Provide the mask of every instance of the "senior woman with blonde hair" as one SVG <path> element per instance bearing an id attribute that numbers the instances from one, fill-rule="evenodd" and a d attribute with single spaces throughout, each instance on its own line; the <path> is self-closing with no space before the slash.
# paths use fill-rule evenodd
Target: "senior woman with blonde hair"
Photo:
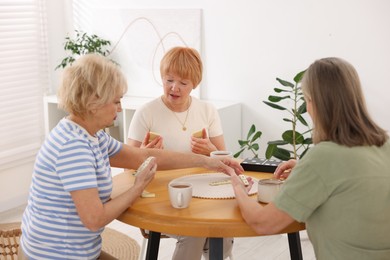
<path id="1" fill-rule="evenodd" d="M 161 169 L 195 167 L 204 167 L 231 174 L 235 171 L 242 172 L 242 168 L 232 160 L 217 160 L 204 156 L 171 152 L 157 149 L 140 149 L 120 143 L 102 130 L 113 123 L 121 109 L 121 98 L 127 89 L 126 81 L 118 66 L 104 57 L 96 54 L 87 54 L 65 69 L 58 95 L 60 107 L 70 114 L 61 120 L 45 140 L 37 156 L 33 172 L 28 201 L 22 220 L 22 233 L 19 259 L 115 259 L 108 254 L 101 251 L 101 234 L 105 226 L 120 215 L 125 210 L 133 204 L 154 176 L 157 166 Z M 154 157 L 143 171 L 138 174 L 132 187 L 114 199 L 110 198 L 112 187 L 111 167 L 130 168 L 135 169 L 150 156 Z"/>
<path id="2" fill-rule="evenodd" d="M 358 74 L 352 65 L 339 58 L 326 58 L 315 61 L 305 72 L 302 82 L 302 87 L 308 111 L 314 123 L 313 138 L 314 145 L 300 161 L 291 160 L 280 165 L 275 172 L 276 177 L 288 178 L 274 201 L 265 206 L 248 197 L 239 179 L 232 175 L 232 183 L 243 218 L 258 234 L 275 234 L 294 221 L 305 222 L 308 234 L 313 246 L 317 259 L 388 259 L 390 255 L 390 206 L 390 145 L 388 134 L 373 121 L 369 115 L 365 103 Z"/>

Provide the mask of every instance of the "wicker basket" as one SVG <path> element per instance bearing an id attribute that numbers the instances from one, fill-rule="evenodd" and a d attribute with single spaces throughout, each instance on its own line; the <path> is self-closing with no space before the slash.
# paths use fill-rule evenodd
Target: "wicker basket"
<path id="1" fill-rule="evenodd" d="M 0 259 L 3 260 L 17 260 L 18 258 L 18 250 L 21 233 L 21 224 L 20 222 L 16 222 L 14 223 L 10 223 L 0 224 Z"/>
<path id="2" fill-rule="evenodd" d="M 103 242 L 103 250 L 115 257 L 119 259 L 133 260 L 138 259 L 140 248 L 139 244 L 135 240 L 124 234 L 115 230 L 106 227 L 102 234 Z M 0 260 L 18 260 L 18 249 L 20 240 L 21 232 L 21 222 L 16 222 L 14 223 L 10 223 L 0 224 Z"/>

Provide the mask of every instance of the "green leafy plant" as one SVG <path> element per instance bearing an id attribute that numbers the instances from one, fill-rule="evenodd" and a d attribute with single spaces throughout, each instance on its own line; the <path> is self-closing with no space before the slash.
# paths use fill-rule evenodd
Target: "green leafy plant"
<path id="1" fill-rule="evenodd" d="M 268 101 L 262 101 L 267 105 L 275 109 L 287 112 L 291 117 L 282 119 L 290 124 L 291 128 L 282 133 L 282 139 L 280 140 L 269 141 L 265 156 L 268 159 L 272 157 L 275 157 L 282 160 L 297 159 L 304 156 L 312 144 L 311 129 L 303 116 L 307 112 L 306 107 L 306 103 L 304 99 L 300 83 L 305 71 L 300 71 L 294 78 L 294 83 L 278 78 L 275 79 L 280 83 L 280 87 L 274 89 L 275 95 L 271 95 L 268 97 Z M 308 130 L 302 133 L 297 130 L 299 125 L 306 126 Z M 289 103 L 289 102 L 293 103 L 291 107 L 286 107 L 284 103 Z"/>
<path id="2" fill-rule="evenodd" d="M 262 134 L 262 132 L 260 131 L 256 131 L 256 127 L 253 123 L 252 125 L 248 132 L 246 140 L 238 140 L 238 141 L 240 145 L 240 151 L 239 151 L 233 156 L 236 158 L 242 154 L 245 150 L 251 151 L 253 153 L 254 157 L 258 158 L 258 155 L 259 145 L 257 142 L 260 138 Z"/>
<path id="3" fill-rule="evenodd" d="M 75 61 L 77 57 L 89 53 L 98 53 L 106 57 L 111 52 L 107 49 L 112 43 L 108 40 L 103 39 L 98 36 L 94 34 L 89 36 L 87 33 L 81 31 L 75 30 L 76 35 L 74 40 L 68 36 L 65 38 L 64 49 L 66 51 L 69 53 L 67 57 L 64 58 L 61 62 L 55 69 L 61 68 L 65 68 L 66 66 L 70 65 Z"/>
<path id="4" fill-rule="evenodd" d="M 290 123 L 291 128 L 282 133 L 282 139 L 280 140 L 269 141 L 266 151 L 265 156 L 268 160 L 272 157 L 282 160 L 297 159 L 303 157 L 310 147 L 312 143 L 311 133 L 311 129 L 303 115 L 307 112 L 306 105 L 300 85 L 300 83 L 305 71 L 301 71 L 293 79 L 294 83 L 278 78 L 275 79 L 280 83 L 280 87 L 273 89 L 276 94 L 268 96 L 268 101 L 262 101 L 267 105 L 278 110 L 285 111 L 289 114 L 290 118 L 282 118 L 283 121 Z M 238 157 L 246 150 L 251 151 L 256 158 L 258 158 L 259 143 L 257 143 L 263 133 L 260 131 L 256 131 L 256 127 L 253 123 L 248 132 L 246 140 L 238 140 L 241 149 L 233 156 Z M 296 129 L 301 125 L 308 128 L 305 132 L 301 133 Z M 292 106 L 288 108 L 286 104 L 292 104 Z"/>

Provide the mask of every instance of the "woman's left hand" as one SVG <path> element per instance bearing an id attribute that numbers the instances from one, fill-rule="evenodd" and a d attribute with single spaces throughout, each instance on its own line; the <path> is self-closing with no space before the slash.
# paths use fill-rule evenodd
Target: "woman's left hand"
<path id="1" fill-rule="evenodd" d="M 207 135 L 206 129 L 204 127 L 202 130 L 202 138 L 198 138 L 193 136 L 191 138 L 191 148 L 193 153 L 206 155 L 209 156 L 212 151 L 218 150 L 215 145 L 211 142 Z"/>

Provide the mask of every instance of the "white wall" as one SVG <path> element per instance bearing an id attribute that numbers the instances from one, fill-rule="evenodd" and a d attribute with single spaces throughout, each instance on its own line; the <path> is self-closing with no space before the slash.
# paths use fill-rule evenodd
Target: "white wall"
<path id="1" fill-rule="evenodd" d="M 251 124 L 255 123 L 258 129 L 263 132 L 261 154 L 265 151 L 267 141 L 277 139 L 287 126 L 281 120 L 282 112 L 275 111 L 261 102 L 273 93 L 272 88 L 277 86 L 276 76 L 290 81 L 296 73 L 304 69 L 316 59 L 329 56 L 339 56 L 351 62 L 359 72 L 366 96 L 369 109 L 376 120 L 385 129 L 390 130 L 390 105 L 387 101 L 390 89 L 387 85 L 387 74 L 390 67 L 390 25 L 390 2 L 386 0 L 317 0 L 276 0 L 272 1 L 256 0 L 237 1 L 233 0 L 200 0 L 194 1 L 172 0 L 116 0 L 108 1 L 92 0 L 97 5 L 114 7 L 137 8 L 201 8 L 203 12 L 203 58 L 205 65 L 205 71 L 201 94 L 201 98 L 239 101 L 243 104 L 242 115 L 242 131 L 245 136 Z M 49 34 L 57 40 L 62 34 L 53 32 Z M 64 23 L 59 19 L 53 18 L 52 23 Z M 58 56 L 59 50 L 52 53 Z"/>
<path id="2" fill-rule="evenodd" d="M 31 181 L 31 176 L 33 165 L 33 163 L 22 163 L 15 168 L 3 170 L 0 173 L 0 212 L 6 211 L 6 210 L 14 208 L 27 203 L 27 199 L 29 188 Z M 0 221 L 1 224 L 1 218 Z"/>
<path id="3" fill-rule="evenodd" d="M 202 99 L 230 100 L 242 102 L 242 133 L 246 134 L 251 124 L 255 123 L 263 133 L 261 144 L 261 154 L 264 154 L 266 141 L 277 139 L 287 126 L 281 120 L 281 113 L 270 108 L 262 103 L 272 92 L 272 88 L 277 85 L 275 78 L 280 77 L 289 81 L 299 71 L 304 69 L 316 59 L 328 56 L 339 56 L 351 62 L 359 72 L 366 96 L 368 106 L 375 120 L 385 129 L 390 130 L 390 89 L 387 78 L 390 65 L 390 15 L 390 0 L 275 0 L 271 1 L 259 0 L 196 0 L 191 1 L 177 0 L 113 0 L 109 1 L 97 0 L 89 0 L 99 5 L 122 6 L 128 8 L 201 8 L 203 12 L 203 56 L 205 71 L 201 92 Z M 62 44 L 67 33 L 72 33 L 71 0 L 46 0 L 49 13 L 49 45 L 52 86 L 54 94 L 58 81 L 59 71 L 53 70 L 63 57 Z M 27 184 L 22 181 L 22 187 L 14 188 L 15 194 L 6 194 L 5 202 L 18 203 L 25 193 Z M 2 187 L 7 183 L 7 178 L 18 178 L 16 173 L 1 173 L 0 180 Z"/>
<path id="4" fill-rule="evenodd" d="M 45 0 L 48 13 L 47 17 L 47 21 L 49 56 L 49 68 L 51 84 L 51 91 L 47 94 L 55 94 L 61 73 L 61 70 L 55 70 L 55 68 L 61 61 L 65 57 L 65 53 L 63 49 L 63 45 L 66 36 L 70 35 L 73 31 L 72 20 L 72 0 Z"/>

